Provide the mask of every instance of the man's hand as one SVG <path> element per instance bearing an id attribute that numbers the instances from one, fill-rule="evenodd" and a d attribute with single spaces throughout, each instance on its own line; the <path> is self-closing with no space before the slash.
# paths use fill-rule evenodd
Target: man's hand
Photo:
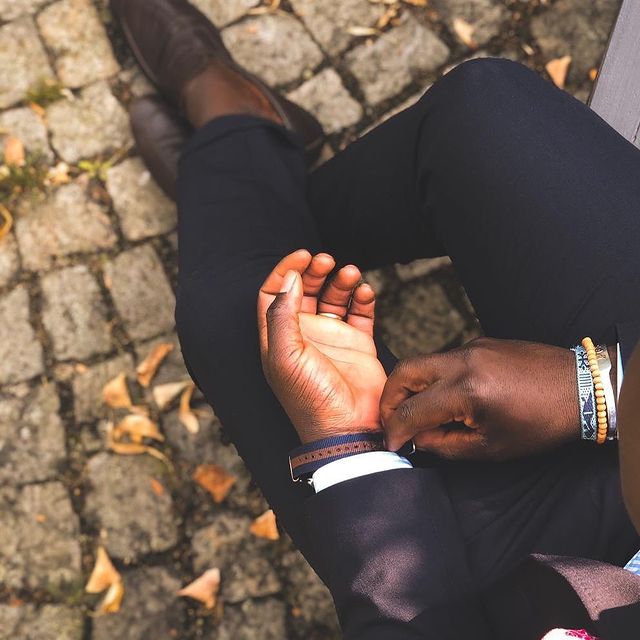
<path id="1" fill-rule="evenodd" d="M 381 410 L 387 445 L 390 450 L 396 450 L 412 438 L 417 448 L 427 450 L 449 459 L 505 459 L 542 451 L 580 437 L 580 426 L 576 379 L 575 356 L 570 350 L 536 343 L 482 338 L 447 353 L 413 358 L 399 363 L 387 382 L 381 402 Z"/>
<path id="2" fill-rule="evenodd" d="M 261 288 L 258 300 L 258 320 L 263 368 L 268 382 L 293 423 L 303 443 L 334 435 L 381 428 L 379 404 L 386 377 L 383 367 L 378 360 L 373 337 L 375 294 L 367 284 L 360 284 L 361 272 L 352 265 L 341 268 L 325 288 L 326 278 L 335 266 L 334 258 L 324 253 L 313 257 L 306 251 L 297 251 L 283 259 L 275 268 Z M 319 313 L 334 313 L 345 321 L 323 316 Z"/>

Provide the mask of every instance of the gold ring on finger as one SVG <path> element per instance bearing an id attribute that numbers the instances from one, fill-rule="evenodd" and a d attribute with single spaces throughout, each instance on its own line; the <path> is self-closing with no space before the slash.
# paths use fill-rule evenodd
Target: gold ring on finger
<path id="1" fill-rule="evenodd" d="M 333 319 L 342 320 L 342 317 L 336 314 L 328 312 L 319 312 L 318 315 Z"/>

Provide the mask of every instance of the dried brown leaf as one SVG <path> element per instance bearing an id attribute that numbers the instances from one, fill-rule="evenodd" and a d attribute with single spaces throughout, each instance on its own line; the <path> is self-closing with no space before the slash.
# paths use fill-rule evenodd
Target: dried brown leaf
<path id="1" fill-rule="evenodd" d="M 69 183 L 71 179 L 69 172 L 70 168 L 68 164 L 64 162 L 58 162 L 55 166 L 50 168 L 47 173 L 46 180 L 47 184 L 56 186 Z"/>
<path id="2" fill-rule="evenodd" d="M 419 7 L 426 7 L 428 3 L 428 0 L 402 0 L 404 3 L 412 6 Z"/>
<path id="3" fill-rule="evenodd" d="M 119 579 L 111 585 L 95 611 L 95 615 L 99 616 L 111 613 L 117 613 L 120 609 L 124 594 L 124 585 L 121 579 Z"/>
<path id="4" fill-rule="evenodd" d="M 280 536 L 278 531 L 275 514 L 272 510 L 268 510 L 254 520 L 250 526 L 250 532 L 257 537 L 258 537 L 270 540 L 278 540 Z"/>
<path id="5" fill-rule="evenodd" d="M 174 346 L 172 343 L 158 343 L 152 350 L 146 358 L 136 367 L 137 379 L 141 386 L 147 388 L 155 375 L 160 365 L 167 355 L 173 350 Z"/>
<path id="6" fill-rule="evenodd" d="M 203 464 L 196 467 L 193 476 L 193 480 L 210 493 L 215 503 L 221 503 L 226 497 L 236 481 L 236 477 L 228 472 L 224 467 L 214 464 Z"/>
<path id="7" fill-rule="evenodd" d="M 190 380 L 184 380 L 186 381 L 175 382 L 158 385 L 153 388 L 152 394 L 156 404 L 160 410 L 165 410 L 173 401 L 185 388 L 192 384 Z"/>
<path id="8" fill-rule="evenodd" d="M 95 563 L 91 574 L 85 588 L 85 592 L 94 594 L 100 593 L 117 581 L 121 579 L 120 573 L 116 570 L 103 546 L 99 546 L 97 550 Z"/>
<path id="9" fill-rule="evenodd" d="M 160 497 L 164 495 L 165 491 L 164 485 L 158 480 L 155 478 L 151 478 L 150 482 L 151 486 L 152 489 L 155 494 Z"/>
<path id="10" fill-rule="evenodd" d="M 172 471 L 173 466 L 169 459 L 161 452 L 154 448 L 137 442 L 119 442 L 114 436 L 114 429 L 112 423 L 107 424 L 107 447 L 114 452 L 123 455 L 136 455 L 147 454 L 160 460 Z"/>
<path id="11" fill-rule="evenodd" d="M 114 439 L 118 441 L 122 441 L 123 436 L 127 435 L 132 443 L 142 443 L 143 438 L 150 438 L 159 441 L 164 441 L 164 437 L 160 432 L 157 424 L 145 416 L 137 414 L 129 414 L 122 419 L 114 428 L 112 434 Z"/>
<path id="12" fill-rule="evenodd" d="M 11 229 L 13 225 L 13 217 L 10 212 L 4 205 L 0 204 L 0 239 L 7 235 Z"/>
<path id="13" fill-rule="evenodd" d="M 7 165 L 12 166 L 24 166 L 25 162 L 25 151 L 24 146 L 21 140 L 14 136 L 7 136 L 4 143 L 4 160 Z"/>
<path id="14" fill-rule="evenodd" d="M 351 26 L 346 29 L 346 32 L 354 36 L 364 37 L 371 36 L 377 36 L 381 35 L 381 31 L 375 27 L 355 26 Z"/>
<path id="15" fill-rule="evenodd" d="M 132 404 L 127 385 L 126 379 L 126 375 L 123 371 L 106 384 L 103 389 L 102 395 L 104 403 L 113 408 L 130 408 Z"/>
<path id="16" fill-rule="evenodd" d="M 384 29 L 393 19 L 397 17 L 399 10 L 399 5 L 390 5 L 384 12 L 377 21 L 376 28 L 380 30 Z"/>
<path id="17" fill-rule="evenodd" d="M 281 0 L 270 0 L 269 3 L 262 6 L 252 8 L 247 13 L 254 16 L 277 12 L 281 4 Z"/>
<path id="18" fill-rule="evenodd" d="M 474 50 L 478 46 L 472 37 L 475 30 L 475 27 L 462 18 L 457 17 L 453 19 L 453 29 L 460 41 L 468 47 Z"/>
<path id="19" fill-rule="evenodd" d="M 178 416 L 180 421 L 191 434 L 196 434 L 199 430 L 199 423 L 196 414 L 191 410 L 190 403 L 193 392 L 195 388 L 195 386 L 192 382 L 184 391 L 181 396 Z"/>
<path id="20" fill-rule="evenodd" d="M 218 568 L 213 568 L 206 571 L 198 578 L 178 591 L 176 595 L 189 597 L 203 603 L 207 609 L 213 609 L 216 604 L 220 586 L 221 576 Z"/>
<path id="21" fill-rule="evenodd" d="M 589 79 L 593 82 L 595 81 L 598 75 L 598 69 L 596 68 L 591 68 L 588 73 Z"/>
<path id="22" fill-rule="evenodd" d="M 565 85 L 568 72 L 572 59 L 571 55 L 564 55 L 566 56 L 549 61 L 545 66 L 546 71 L 556 86 L 563 89 Z"/>
<path id="23" fill-rule="evenodd" d="M 31 110 L 39 117 L 42 119 L 44 119 L 46 115 L 46 111 L 43 107 L 38 104 L 34 102 L 29 102 L 28 105 Z"/>

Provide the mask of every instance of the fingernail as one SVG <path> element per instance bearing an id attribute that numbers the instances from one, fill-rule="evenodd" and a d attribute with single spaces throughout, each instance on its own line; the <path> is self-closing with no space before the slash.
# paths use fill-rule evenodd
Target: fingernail
<path id="1" fill-rule="evenodd" d="M 288 293 L 291 289 L 295 281 L 297 275 L 297 271 L 289 270 L 286 274 L 283 281 L 280 292 L 283 293 Z"/>

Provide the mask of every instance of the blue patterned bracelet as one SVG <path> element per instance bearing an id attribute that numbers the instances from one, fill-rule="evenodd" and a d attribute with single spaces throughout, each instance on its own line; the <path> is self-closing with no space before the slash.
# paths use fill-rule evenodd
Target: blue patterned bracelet
<path id="1" fill-rule="evenodd" d="M 587 440 L 596 441 L 597 437 L 594 386 L 593 380 L 586 351 L 583 346 L 577 346 L 571 350 L 575 352 L 579 403 L 582 439 Z"/>

